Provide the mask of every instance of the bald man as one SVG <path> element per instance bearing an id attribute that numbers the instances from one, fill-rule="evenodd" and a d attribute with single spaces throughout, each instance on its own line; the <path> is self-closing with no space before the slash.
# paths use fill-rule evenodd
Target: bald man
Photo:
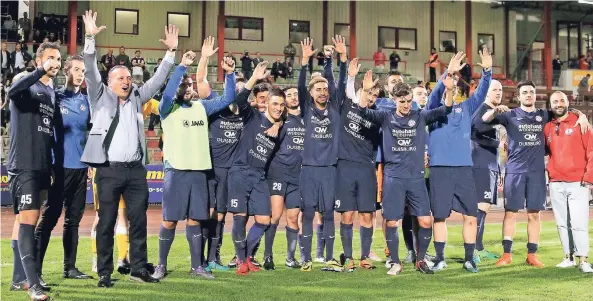
<path id="1" fill-rule="evenodd" d="M 471 150 L 473 165 L 473 173 L 476 183 L 476 187 L 478 198 L 478 204 L 476 250 L 474 257 L 474 262 L 480 262 L 482 258 L 494 259 L 500 257 L 495 254 L 491 253 L 484 249 L 483 242 L 483 238 L 486 215 L 492 204 L 496 204 L 497 198 L 497 189 L 499 181 L 500 168 L 498 164 L 498 150 L 504 147 L 505 143 L 504 139 L 500 139 L 499 128 L 492 125 L 487 125 L 479 130 L 476 126 L 477 122 L 485 112 L 501 104 L 502 98 L 502 86 L 500 82 L 496 80 L 491 80 L 485 100 L 478 108 L 472 117 L 471 138 Z"/>

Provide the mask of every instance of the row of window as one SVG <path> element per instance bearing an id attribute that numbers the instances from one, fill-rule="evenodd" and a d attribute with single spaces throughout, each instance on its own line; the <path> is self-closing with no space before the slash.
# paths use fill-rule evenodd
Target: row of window
<path id="1" fill-rule="evenodd" d="M 225 40 L 264 41 L 264 18 L 225 16 Z M 418 50 L 417 35 L 417 28 L 406 28 L 378 26 L 378 46 L 387 49 Z M 139 10 L 121 9 L 115 9 L 115 34 L 138 34 Z M 289 20 L 289 40 L 293 43 L 298 43 L 310 36 L 310 21 Z M 179 37 L 190 37 L 191 16 L 189 13 L 167 12 L 167 24 L 175 24 L 180 30 Z M 439 31 L 439 52 L 457 52 L 457 35 L 455 31 Z M 478 50 L 487 47 L 494 55 L 494 35 L 478 33 Z M 342 23 L 334 23 L 334 33 L 346 37 L 346 45 L 349 45 L 350 25 Z"/>

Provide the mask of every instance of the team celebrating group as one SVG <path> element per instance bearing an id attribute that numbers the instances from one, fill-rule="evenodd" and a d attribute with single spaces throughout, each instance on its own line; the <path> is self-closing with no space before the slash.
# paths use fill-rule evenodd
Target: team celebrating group
<path id="1" fill-rule="evenodd" d="M 464 53 L 456 53 L 429 96 L 424 86 L 409 87 L 398 72 L 388 74 L 383 87 L 369 70 L 357 91 L 354 81 L 361 67 L 355 57 L 349 63 L 344 37 L 336 36 L 323 50 L 327 58 L 323 72 L 307 76 L 309 58 L 318 53 L 309 37 L 301 42 L 302 60 L 297 87 L 276 88 L 267 81 L 268 61 L 258 64 L 249 79 L 236 76 L 233 59 L 225 58 L 219 65 L 225 71 L 224 92 L 217 96 L 205 79 L 210 57 L 218 51 L 211 36 L 204 41 L 195 82 L 185 73 L 198 56 L 189 50 L 164 85 L 174 65 L 179 30 L 173 25 L 166 26 L 164 44 L 169 48 L 154 76 L 141 86 L 135 85 L 126 66 L 115 66 L 109 71 L 107 85 L 103 84 L 97 66 L 95 36 L 106 27 L 96 25 L 97 14 L 88 10 L 83 17 L 86 33 L 83 54 L 69 57 L 64 64 L 67 86 L 54 92 L 53 80 L 62 66 L 59 47 L 45 42 L 37 49 L 37 70 L 18 75 L 9 93 L 12 125 L 8 166 L 10 191 L 17 216 L 13 232 L 14 269 L 11 290 L 27 290 L 33 300 L 47 300 L 49 287 L 42 279 L 42 264 L 52 232 L 64 207 L 64 278 L 92 279 L 76 267 L 78 227 L 84 211 L 87 177 L 93 177 L 97 217 L 93 231 L 94 270 L 99 276 L 98 287 L 112 287 L 114 233 L 118 244 L 118 272 L 129 273 L 132 281 L 155 283 L 167 276 L 167 260 L 179 221 L 186 220 L 186 235 L 191 257 L 190 275 L 213 279 L 213 271 L 235 267 L 238 276 L 260 271 L 261 266 L 255 257 L 262 239 L 265 247 L 263 268 L 274 271 L 273 246 L 278 225 L 286 208 L 287 267 L 312 272 L 314 260 L 323 263 L 322 271 L 353 272 L 356 268 L 375 269 L 372 245 L 377 209 L 383 213 L 388 275 L 400 275 L 404 263 L 415 263 L 415 269 L 427 275 L 446 268 L 447 220 L 453 210 L 463 215 L 464 269 L 476 274 L 481 260 L 499 257 L 484 249 L 482 240 L 486 215 L 491 205 L 497 203 L 497 185 L 504 186 L 503 254 L 495 265 L 510 265 L 517 211 L 527 209 L 528 221 L 527 265 L 544 267 L 537 255 L 540 225 L 539 214 L 546 202 L 545 155 L 549 155 L 550 186 L 556 215 L 564 216 L 562 225 L 556 216 L 566 259 L 561 266 L 575 266 L 572 255 L 580 258 L 579 268 L 584 272 L 593 272 L 588 262 L 588 208 L 579 203 L 588 203 L 588 184 L 593 183 L 593 141 L 586 115 L 568 108 L 568 97 L 560 91 L 550 95 L 551 110 L 535 109 L 535 84 L 522 81 L 516 89 L 521 106 L 511 110 L 502 104 L 502 85 L 492 78 L 492 58 L 487 49 L 480 50 L 481 79 L 475 93 L 463 102 L 456 101 L 457 87 L 454 74 L 463 67 Z M 159 107 L 163 132 L 164 183 L 158 261 L 155 267 L 147 261 L 147 216 L 148 195 L 143 112 L 150 112 L 150 99 L 165 85 Z M 220 262 L 226 213 L 233 214 L 232 239 L 236 255 L 228 266 Z M 361 247 L 358 265 L 353 256 L 353 226 L 355 215 L 359 218 Z M 334 257 L 335 212 L 339 212 L 342 255 Z M 400 225 L 409 255 L 402 261 L 398 253 Z M 505 174 L 500 173 L 499 150 L 509 148 Z M 336 83 L 331 57 L 339 53 L 339 75 Z M 318 221 L 316 258 L 312 257 L 314 221 Z M 426 254 L 432 239 L 436 256 Z M 87 96 L 79 91 L 86 80 Z M 302 254 L 298 261 L 295 256 L 297 244 Z M 384 88 L 388 98 L 377 97 Z M 255 221 L 247 232 L 249 216 Z"/>

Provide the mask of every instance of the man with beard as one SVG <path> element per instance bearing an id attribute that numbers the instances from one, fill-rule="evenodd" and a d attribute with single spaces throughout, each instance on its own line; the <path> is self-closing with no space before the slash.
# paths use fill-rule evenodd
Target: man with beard
<path id="1" fill-rule="evenodd" d="M 26 284 L 20 279 L 20 283 L 16 283 L 20 289 L 25 289 L 28 285 L 28 293 L 32 300 L 46 300 L 50 298 L 43 292 L 47 287 L 38 276 L 36 272 L 36 248 L 34 231 L 39 219 L 41 205 L 46 201 L 50 184 L 50 175 L 52 167 L 52 149 L 55 142 L 53 125 L 55 102 L 55 94 L 52 80 L 58 73 L 61 66 L 61 58 L 58 46 L 52 43 L 42 43 L 37 51 L 36 61 L 38 68 L 12 84 L 11 88 L 8 92 L 8 98 L 11 99 L 10 105 L 11 121 L 10 144 L 7 167 L 9 178 L 9 188 L 15 212 L 18 216 L 18 242 L 13 240 L 13 258 L 22 262 L 23 272 L 26 276 Z M 15 264 L 15 268 L 21 265 Z"/>
<path id="2" fill-rule="evenodd" d="M 593 182 L 593 136 L 591 131 L 583 134 L 572 127 L 578 118 L 577 114 L 568 113 L 569 102 L 566 95 L 562 92 L 555 92 L 550 97 L 550 103 L 555 119 L 545 125 L 544 132 L 546 139 L 546 144 L 549 151 L 549 160 L 547 166 L 548 173 L 550 180 L 550 194 L 556 222 L 565 258 L 557 267 L 568 268 L 577 265 L 572 256 L 579 258 L 578 269 L 585 273 L 593 273 L 593 269 L 588 262 L 589 245 L 588 216 L 589 187 Z M 571 241 L 574 246 L 574 250 L 571 249 Z"/>
<path id="3" fill-rule="evenodd" d="M 479 130 L 476 128 L 485 112 L 501 104 L 503 92 L 501 83 L 496 80 L 491 80 L 485 100 L 478 108 L 472 117 L 471 141 L 471 145 L 473 168 L 473 173 L 476 185 L 478 201 L 477 228 L 476 249 L 477 253 L 474 256 L 474 262 L 479 263 L 481 258 L 490 259 L 494 259 L 499 258 L 499 256 L 484 249 L 483 238 L 486 216 L 492 204 L 496 204 L 497 200 L 497 190 L 500 177 L 500 168 L 498 164 L 498 150 L 505 147 L 505 141 L 501 139 L 496 127 L 491 125 L 485 125 Z"/>
<path id="4" fill-rule="evenodd" d="M 526 264 L 541 268 L 545 266 L 536 255 L 540 236 L 540 211 L 545 209 L 546 193 L 545 165 L 544 160 L 545 153 L 544 126 L 552 117 L 552 112 L 535 108 L 536 91 L 535 86 L 531 81 L 518 83 L 517 89 L 521 106 L 510 111 L 506 106 L 500 105 L 493 109 L 488 110 L 482 117 L 482 121 L 489 124 L 500 124 L 507 129 L 509 149 L 504 182 L 505 214 L 503 222 L 503 238 L 502 243 L 504 252 L 501 258 L 496 262 L 496 266 L 504 266 L 512 264 L 512 258 L 511 254 L 517 214 L 519 210 L 527 209 L 528 222 L 527 226 L 528 238 Z M 581 127 L 582 134 L 586 132 L 590 126 L 585 115 L 581 114 L 577 122 Z"/>
<path id="5" fill-rule="evenodd" d="M 272 213 L 270 226 L 265 233 L 264 269 L 269 270 L 275 270 L 272 249 L 277 228 L 285 207 L 287 211 L 287 224 L 286 228 L 287 248 L 287 254 L 285 265 L 290 268 L 301 268 L 300 263 L 294 258 L 298 239 L 299 228 L 298 221 L 301 204 L 299 185 L 305 129 L 298 101 L 298 88 L 291 86 L 284 89 L 287 107 L 287 116 L 279 135 L 279 145 L 270 163 L 267 178 L 271 199 Z"/>
<path id="6" fill-rule="evenodd" d="M 336 168 L 338 152 L 338 139 L 340 115 L 340 108 L 345 91 L 346 64 L 340 64 L 339 86 L 333 96 L 329 94 L 328 82 L 325 78 L 319 77 L 312 78 L 307 88 L 306 82 L 306 69 L 310 59 L 317 51 L 312 47 L 313 41 L 308 38 L 301 42 L 303 58 L 301 64 L 298 87 L 299 105 L 303 114 L 306 131 L 305 135 L 302 167 L 300 178 L 300 183 L 302 203 L 302 239 L 305 257 L 301 271 L 312 271 L 311 251 L 313 228 L 313 221 L 316 211 L 322 214 L 324 227 L 323 234 L 326 247 L 326 262 L 323 271 L 335 271 L 340 272 L 344 269 L 333 257 L 333 251 L 335 236 L 334 211 L 336 172 Z M 338 40 L 334 39 L 334 44 L 343 44 L 344 40 L 338 36 Z M 325 68 L 331 70 L 331 60 L 328 60 Z M 343 63 L 347 59 L 344 53 L 340 53 Z M 346 49 L 340 45 L 336 45 L 336 50 Z"/>
<path id="7" fill-rule="evenodd" d="M 56 111 L 54 125 L 56 137 L 56 145 L 54 149 L 54 182 L 50 190 L 47 204 L 36 230 L 36 237 L 38 246 L 37 263 L 37 273 L 41 276 L 43 261 L 50 240 L 51 232 L 57 224 L 63 208 L 65 209 L 64 230 L 62 239 L 64 252 L 64 267 L 63 277 L 71 279 L 88 279 L 93 278 L 76 269 L 76 257 L 79 238 L 78 233 L 78 228 L 85 209 L 88 172 L 88 166 L 80 161 L 85 143 L 90 120 L 90 115 L 88 97 L 80 92 L 80 87 L 84 81 L 85 68 L 82 55 L 75 55 L 66 60 L 64 68 L 67 78 L 67 84 L 65 88 L 56 91 L 56 104 L 61 109 Z"/>

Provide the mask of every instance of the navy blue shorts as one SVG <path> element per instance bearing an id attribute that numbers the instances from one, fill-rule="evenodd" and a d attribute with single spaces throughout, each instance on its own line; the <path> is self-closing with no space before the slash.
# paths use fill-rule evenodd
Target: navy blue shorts
<path id="1" fill-rule="evenodd" d="M 237 213 L 246 213 L 251 216 L 255 215 L 264 216 L 271 216 L 271 205 L 270 194 L 264 171 L 250 167 L 234 166 L 228 170 L 228 196 L 229 200 L 227 206 L 228 212 Z"/>
<path id="2" fill-rule="evenodd" d="M 227 182 L 228 172 L 229 168 L 218 167 L 214 167 L 210 172 L 208 180 L 209 194 L 209 208 L 216 208 L 216 212 L 223 213 L 227 212 L 228 194 L 228 186 Z"/>
<path id="3" fill-rule="evenodd" d="M 505 210 L 516 211 L 523 209 L 532 210 L 545 210 L 546 194 L 546 183 L 545 172 L 530 172 L 514 174 L 506 174 L 504 180 L 504 188 Z"/>
<path id="4" fill-rule="evenodd" d="M 407 206 L 409 214 L 413 216 L 431 216 L 429 197 L 424 178 L 413 179 L 401 178 L 397 178 L 384 175 L 383 182 L 383 192 L 382 197 L 383 217 L 387 220 L 399 220 L 403 218 Z"/>
<path id="5" fill-rule="evenodd" d="M 301 207 L 301 198 L 300 193 L 299 186 L 285 181 L 274 179 L 269 179 L 267 180 L 270 193 L 271 196 L 277 195 L 283 197 L 286 209 L 293 209 Z"/>
<path id="6" fill-rule="evenodd" d="M 477 216 L 478 206 L 478 200 L 472 167 L 467 167 L 463 166 L 457 167 L 434 166 L 430 168 L 430 196 L 431 208 L 434 218 L 441 219 L 448 218 L 453 210 L 464 215 L 471 216 Z"/>
<path id="7" fill-rule="evenodd" d="M 50 187 L 50 175 L 48 172 L 36 171 L 20 171 L 9 171 L 8 174 L 9 178 L 8 181 L 9 191 L 12 199 L 13 211 L 15 215 L 20 213 L 18 211 L 33 210 L 39 210 L 43 204 L 47 202 L 48 195 Z"/>
<path id="8" fill-rule="evenodd" d="M 479 203 L 483 203 L 496 204 L 497 200 L 497 194 L 498 172 L 490 170 L 486 168 L 474 168 L 473 172 L 475 180 L 475 184 Z"/>
<path id="9" fill-rule="evenodd" d="M 337 167 L 337 175 L 335 211 L 340 212 L 356 211 L 361 212 L 372 212 L 376 210 L 377 188 L 377 184 L 376 171 L 373 163 L 362 163 L 345 160 L 338 160 Z"/>
<path id="10" fill-rule="evenodd" d="M 300 178 L 300 187 L 302 203 L 301 208 L 302 211 L 306 211 L 313 210 L 322 213 L 332 213 L 334 210 L 336 176 L 336 166 L 302 166 Z"/>
<path id="11" fill-rule="evenodd" d="M 189 218 L 195 220 L 205 220 L 209 219 L 209 201 L 207 177 L 207 171 L 194 171 L 178 170 L 171 168 L 165 170 L 162 206 L 163 221 L 180 221 Z"/>

